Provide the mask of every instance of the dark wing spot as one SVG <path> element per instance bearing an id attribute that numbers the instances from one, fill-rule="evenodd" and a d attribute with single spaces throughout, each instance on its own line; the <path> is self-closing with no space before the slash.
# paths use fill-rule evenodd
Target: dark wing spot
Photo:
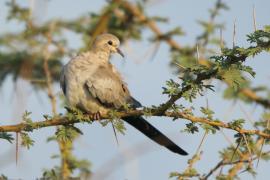
<path id="1" fill-rule="evenodd" d="M 66 94 L 66 87 L 65 76 L 64 79 L 62 83 L 63 83 L 62 86 L 62 90 L 65 96 Z"/>
<path id="2" fill-rule="evenodd" d="M 126 88 L 125 88 L 124 84 L 122 84 L 122 88 L 124 92 L 126 92 Z"/>

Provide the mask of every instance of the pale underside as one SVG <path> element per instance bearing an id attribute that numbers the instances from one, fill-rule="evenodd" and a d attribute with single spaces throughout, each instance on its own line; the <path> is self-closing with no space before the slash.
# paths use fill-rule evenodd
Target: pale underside
<path id="1" fill-rule="evenodd" d="M 110 109 L 119 109 L 125 105 L 130 104 L 133 106 L 139 106 L 139 103 L 131 97 L 126 85 L 122 80 L 120 75 L 113 66 L 113 65 L 108 62 L 109 55 L 104 52 L 103 53 L 95 54 L 91 52 L 87 52 L 80 55 L 74 58 L 66 65 L 64 67 L 61 74 L 61 87 L 67 99 L 69 105 L 80 109 L 89 113 L 94 113 L 98 112 L 105 113 Z"/>

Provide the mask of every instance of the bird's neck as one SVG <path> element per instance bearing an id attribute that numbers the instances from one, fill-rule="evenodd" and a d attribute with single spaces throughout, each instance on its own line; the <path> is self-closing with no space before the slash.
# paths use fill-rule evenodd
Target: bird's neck
<path id="1" fill-rule="evenodd" d="M 110 51 L 102 50 L 98 49 L 98 50 L 94 48 L 95 49 L 90 50 L 97 56 L 98 59 L 99 57 L 99 60 L 108 62 L 110 58 L 110 53 L 111 55 Z"/>

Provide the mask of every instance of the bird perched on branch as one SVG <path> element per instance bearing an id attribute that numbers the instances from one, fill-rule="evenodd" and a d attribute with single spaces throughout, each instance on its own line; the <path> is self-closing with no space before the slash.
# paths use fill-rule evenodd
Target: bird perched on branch
<path id="1" fill-rule="evenodd" d="M 83 53 L 70 60 L 62 69 L 60 83 L 62 89 L 70 106 L 78 108 L 83 111 L 93 115 L 93 118 L 97 119 L 100 118 L 100 113 L 107 113 L 111 110 L 120 110 L 125 105 L 129 104 L 131 108 L 136 108 L 141 107 L 141 104 L 131 96 L 126 84 L 117 70 L 110 62 L 110 55 L 113 53 L 118 53 L 124 57 L 123 53 L 119 49 L 120 42 L 117 37 L 111 34 L 101 34 L 94 41 L 92 47 L 89 51 Z M 123 120 L 157 143 L 165 147 L 175 153 L 182 155 L 187 155 L 187 153 L 159 131 L 159 130 L 154 127 L 142 117 L 139 117 L 129 117 L 123 118 Z"/>

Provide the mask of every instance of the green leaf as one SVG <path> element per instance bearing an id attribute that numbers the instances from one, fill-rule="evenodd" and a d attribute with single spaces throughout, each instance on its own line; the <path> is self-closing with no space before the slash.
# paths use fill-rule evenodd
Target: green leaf
<path id="1" fill-rule="evenodd" d="M 174 80 L 170 79 L 171 80 L 167 81 L 166 82 L 167 87 L 163 87 L 163 94 L 168 94 L 170 96 L 176 95 L 179 91 L 180 84 L 176 83 Z"/>
<path id="2" fill-rule="evenodd" d="M 199 130 L 195 123 L 191 122 L 191 123 L 186 124 L 186 128 L 182 131 L 194 134 L 195 132 L 199 132 Z"/>
<path id="3" fill-rule="evenodd" d="M 58 140 L 57 139 L 57 138 L 54 134 L 53 136 L 49 136 L 47 139 L 47 142 L 54 141 Z"/>
<path id="4" fill-rule="evenodd" d="M 201 111 L 205 116 L 206 114 L 207 119 L 212 120 L 213 118 L 214 111 L 210 110 L 212 109 L 201 107 Z"/>
<path id="5" fill-rule="evenodd" d="M 207 132 L 212 132 L 210 133 L 215 134 L 218 129 L 219 131 L 219 127 L 218 126 L 214 126 L 207 124 L 201 124 L 201 127 Z"/>
<path id="6" fill-rule="evenodd" d="M 7 133 L 8 132 L 0 132 L 0 139 L 4 139 L 11 143 L 12 143 L 12 142 L 14 139 L 12 135 Z"/>
<path id="7" fill-rule="evenodd" d="M 241 65 L 241 67 L 239 67 L 239 69 L 248 73 L 253 77 L 255 77 L 256 74 L 250 66 Z"/>
<path id="8" fill-rule="evenodd" d="M 34 140 L 32 140 L 28 134 L 23 132 L 21 132 L 20 135 L 22 140 L 21 145 L 27 148 L 28 149 L 32 146 L 34 145 Z"/>
<path id="9" fill-rule="evenodd" d="M 245 123 L 245 120 L 243 119 L 237 119 L 233 121 L 228 123 L 229 126 L 234 129 L 237 128 L 242 128 L 244 123 Z"/>
<path id="10" fill-rule="evenodd" d="M 48 120 L 52 119 L 52 116 L 46 114 L 42 116 L 46 119 L 44 120 Z"/>
<path id="11" fill-rule="evenodd" d="M 61 175 L 60 174 L 60 169 L 57 167 L 53 169 L 49 169 L 49 170 L 47 169 L 43 171 L 43 173 L 42 177 L 45 179 L 55 180 L 59 180 Z"/>
<path id="12" fill-rule="evenodd" d="M 25 112 L 22 117 L 22 120 L 25 125 L 26 125 L 24 129 L 26 131 L 33 131 L 33 127 L 34 125 L 32 119 L 31 120 L 30 115 L 33 113 L 26 111 Z"/>
<path id="13" fill-rule="evenodd" d="M 124 122 L 120 119 L 114 119 L 112 122 L 116 130 L 122 134 L 126 134 L 125 133 L 126 127 L 125 129 Z"/>
<path id="14" fill-rule="evenodd" d="M 224 81 L 234 88 L 234 90 L 237 90 L 242 87 L 246 84 L 246 80 L 245 79 L 241 74 L 239 70 L 235 68 L 231 68 L 227 69 L 224 69 L 223 74 L 222 72 L 222 77 Z"/>
<path id="15" fill-rule="evenodd" d="M 171 172 L 169 176 L 169 178 L 179 177 L 181 174 L 177 172 Z"/>
<path id="16" fill-rule="evenodd" d="M 73 126 L 69 125 L 70 126 L 62 126 L 58 128 L 55 134 L 57 139 L 61 141 L 72 141 L 77 137 L 78 137 L 79 134 L 82 134 L 81 130 Z"/>

